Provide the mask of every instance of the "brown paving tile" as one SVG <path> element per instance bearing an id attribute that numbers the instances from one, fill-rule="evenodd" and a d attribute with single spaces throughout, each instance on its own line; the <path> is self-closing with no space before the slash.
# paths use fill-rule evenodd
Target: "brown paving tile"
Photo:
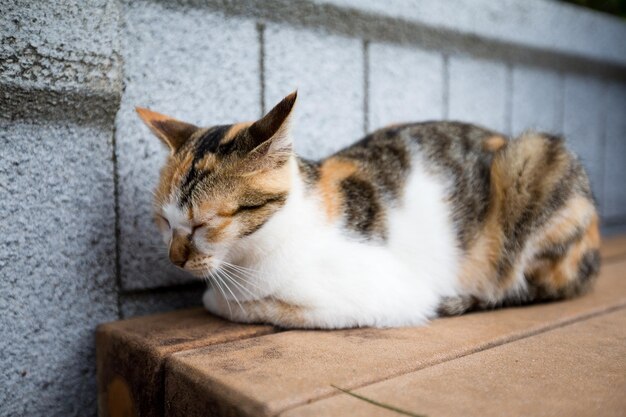
<path id="1" fill-rule="evenodd" d="M 292 331 L 207 347 L 172 355 L 167 361 L 166 394 L 166 416 L 205 416 L 209 409 L 216 415 L 237 415 L 256 416 L 273 415 L 287 409 L 336 393 L 331 384 L 347 388 L 363 386 L 523 337 L 585 317 L 591 316 L 626 304 L 626 261 L 606 264 L 595 290 L 586 296 L 564 302 L 506 309 L 437 320 L 427 327 L 392 329 L 358 329 L 339 331 Z"/>
<path id="2" fill-rule="evenodd" d="M 605 314 L 428 368 L 359 389 L 355 393 L 383 403 L 431 417 L 474 416 L 486 417 L 495 416 L 619 416 L 626 415 L 626 308 Z M 333 416 L 398 416 L 398 414 L 367 403 L 345 394 L 341 394 L 333 397 L 291 410 L 280 415 L 284 417 Z"/>
<path id="3" fill-rule="evenodd" d="M 626 235 L 620 235 L 614 237 L 603 239 L 601 248 L 601 252 L 602 258 L 606 260 L 618 258 L 626 258 Z"/>
<path id="4" fill-rule="evenodd" d="M 163 314 L 142 317 L 105 324 L 98 327 L 96 335 L 97 353 L 99 417 L 163 416 L 163 365 L 165 358 L 174 352 L 266 334 L 272 332 L 273 328 L 269 326 L 252 326 L 231 323 L 212 316 L 200 308 L 196 308 Z"/>

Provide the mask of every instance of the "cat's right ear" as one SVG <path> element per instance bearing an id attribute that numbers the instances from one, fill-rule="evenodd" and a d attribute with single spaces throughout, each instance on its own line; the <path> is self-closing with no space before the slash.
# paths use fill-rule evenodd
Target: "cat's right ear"
<path id="1" fill-rule="evenodd" d="M 200 128 L 196 126 L 144 108 L 136 107 L 135 109 L 139 116 L 152 132 L 168 146 L 172 154 L 176 152 L 191 136 L 195 132 Z"/>
<path id="2" fill-rule="evenodd" d="M 253 123 L 248 129 L 252 139 L 250 152 L 254 152 L 266 147 L 265 151 L 283 149 L 291 149 L 291 140 L 289 136 L 289 120 L 297 98 L 297 90 L 284 98 L 262 118 Z"/>

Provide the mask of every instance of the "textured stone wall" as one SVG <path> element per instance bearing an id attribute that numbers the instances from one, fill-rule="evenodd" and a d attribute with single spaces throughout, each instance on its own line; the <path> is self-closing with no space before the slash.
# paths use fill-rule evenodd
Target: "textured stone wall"
<path id="1" fill-rule="evenodd" d="M 41 415 L 82 416 L 95 415 L 94 328 L 99 322 L 198 304 L 203 286 L 170 268 L 150 216 L 151 192 L 166 152 L 134 115 L 133 107 L 139 105 L 204 125 L 257 118 L 282 97 L 297 88 L 300 96 L 293 130 L 297 151 L 308 157 L 321 157 L 354 141 L 367 131 L 395 122 L 448 118 L 475 122 L 514 135 L 530 127 L 565 134 L 590 171 L 607 234 L 626 230 L 626 47 L 626 25 L 616 19 L 551 1 L 428 0 L 417 2 L 364 0 L 175 0 L 89 0 L 0 0 L 0 227 L 3 237 L 0 249 L 0 354 L 0 416 Z"/>

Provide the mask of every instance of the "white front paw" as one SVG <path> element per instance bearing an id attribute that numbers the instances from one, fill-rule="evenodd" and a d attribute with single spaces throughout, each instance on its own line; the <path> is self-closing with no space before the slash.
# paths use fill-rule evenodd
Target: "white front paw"
<path id="1" fill-rule="evenodd" d="M 209 287 L 204 293 L 202 298 L 203 304 L 206 310 L 213 314 L 220 316 L 222 315 L 219 310 L 220 300 L 219 302 L 218 296 L 215 290 Z"/>

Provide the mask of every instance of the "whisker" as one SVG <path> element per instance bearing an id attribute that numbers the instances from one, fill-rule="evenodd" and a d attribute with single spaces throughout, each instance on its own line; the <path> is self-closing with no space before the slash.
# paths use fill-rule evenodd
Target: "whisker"
<path id="1" fill-rule="evenodd" d="M 236 280 L 241 280 L 245 284 L 249 285 L 261 293 L 265 293 L 266 289 L 255 283 L 246 279 L 239 275 L 237 271 L 230 271 L 233 281 L 241 287 L 245 289 L 252 297 L 256 301 L 260 301 L 261 294 L 253 292 L 248 288 Z M 268 297 L 273 300 L 276 298 L 271 294 L 267 294 L 262 297 Z"/>
<path id="2" fill-rule="evenodd" d="M 227 272 L 229 271 L 223 270 L 224 274 L 225 272 L 229 277 L 232 283 L 242 290 L 246 291 L 248 294 L 252 296 L 252 299 L 256 300 L 258 297 L 258 295 L 254 293 L 236 280 L 235 278 L 238 278 L 231 272 Z"/>
<path id="3" fill-rule="evenodd" d="M 229 269 L 229 270 L 236 278 L 240 279 L 245 283 L 249 284 L 259 289 L 261 289 L 262 288 L 250 279 L 255 279 L 256 281 L 257 277 L 249 276 L 248 277 L 239 275 L 237 275 L 242 273 L 242 272 L 235 269 Z M 223 269 L 226 270 L 226 268 L 233 268 L 229 265 L 222 265 Z"/>
<path id="4" fill-rule="evenodd" d="M 228 267 L 232 271 L 236 271 L 239 277 L 243 278 L 247 278 L 246 282 L 257 281 L 265 276 L 260 271 L 256 273 L 252 273 L 244 270 L 238 269 L 236 265 L 230 264 L 224 264 L 224 266 Z"/>
<path id="5" fill-rule="evenodd" d="M 227 280 L 231 280 L 219 269 L 216 269 L 216 272 L 224 277 L 223 283 L 226 288 L 230 293 L 241 309 L 244 314 L 245 314 L 245 310 L 239 301 L 234 293 L 230 288 L 228 285 Z"/>
<path id="6" fill-rule="evenodd" d="M 237 284 L 241 287 L 245 288 L 246 291 L 251 295 L 252 295 L 255 301 L 260 301 L 259 294 L 254 294 L 247 288 L 240 283 L 235 280 L 235 278 L 241 280 L 245 283 L 250 285 L 259 290 L 263 292 L 264 288 L 253 282 L 239 275 L 240 271 L 234 270 L 230 270 L 231 279 Z M 274 296 L 271 293 L 265 296 L 273 300 L 275 300 Z M 222 268 L 222 271 L 227 272 L 226 268 Z M 224 266 L 229 266 L 232 264 L 225 264 Z M 256 277 L 253 278 L 256 279 Z"/>
<path id="7" fill-rule="evenodd" d="M 254 273 L 260 273 L 261 271 L 255 269 L 234 264 L 226 261 L 221 261 L 224 263 L 241 270 L 244 271 L 246 271 Z"/>
<path id="8" fill-rule="evenodd" d="M 227 298 L 220 282 L 222 280 L 216 275 L 212 273 L 215 271 L 211 271 L 212 276 L 215 280 L 215 282 L 227 304 L 229 311 L 231 321 L 233 317 L 232 313 L 232 310 L 230 306 L 230 304 Z"/>

